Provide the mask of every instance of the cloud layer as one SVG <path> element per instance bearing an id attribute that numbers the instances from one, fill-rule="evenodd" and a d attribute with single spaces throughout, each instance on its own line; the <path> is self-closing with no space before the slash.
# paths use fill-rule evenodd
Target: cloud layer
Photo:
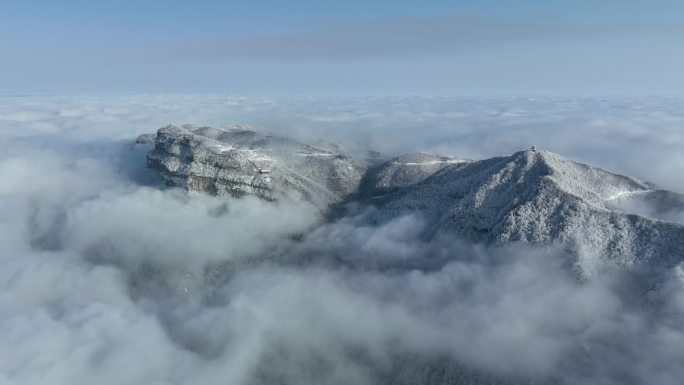
<path id="1" fill-rule="evenodd" d="M 574 258 L 553 247 L 532 249 L 517 244 L 493 249 L 464 243 L 445 234 L 426 241 L 421 235 L 428 223 L 414 214 L 380 225 L 370 223 L 364 211 L 321 225 L 320 213 L 306 204 L 271 204 L 248 198 L 228 202 L 151 185 L 144 169 L 145 146 L 132 146 L 134 136 L 170 122 L 221 123 L 244 121 L 257 123 L 276 133 L 338 140 L 353 148 L 376 147 L 390 154 L 416 150 L 434 150 L 472 158 L 510 153 L 532 144 L 684 191 L 676 176 L 681 167 L 681 100 L 511 99 L 482 100 L 438 98 L 328 100 L 221 97 L 82 97 L 4 97 L 0 117 L 0 262 L 0 382 L 9 384 L 80 383 L 218 384 L 222 383 L 273 384 L 473 383 L 477 382 L 593 384 L 678 384 L 684 373 L 684 273 L 681 267 L 658 273 L 608 269 L 587 281 L 578 280 L 573 268 Z M 637 153 L 642 161 L 629 161 Z"/>
<path id="2" fill-rule="evenodd" d="M 209 59 L 216 60 L 232 60 L 297 61 L 320 60 L 326 61 L 392 58 L 407 58 L 459 54 L 528 43 L 542 43 L 563 44 L 569 41 L 599 39 L 678 35 L 684 34 L 684 26 L 677 24 L 622 23 L 583 25 L 513 20 L 490 20 L 476 17 L 442 16 L 443 17 L 358 20 L 343 23 L 335 22 L 309 24 L 285 34 L 256 34 L 218 41 L 183 43 L 161 50 L 147 49 L 144 57 L 155 59 L 201 61 Z"/>

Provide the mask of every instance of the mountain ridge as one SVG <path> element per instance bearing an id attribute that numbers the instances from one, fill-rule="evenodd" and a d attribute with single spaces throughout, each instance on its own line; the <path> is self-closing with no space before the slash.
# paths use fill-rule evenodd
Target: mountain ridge
<path id="1" fill-rule="evenodd" d="M 549 152 L 522 151 L 509 156 L 446 167 L 422 182 L 375 201 L 383 217 L 392 218 L 408 210 L 420 210 L 434 221 L 434 231 L 450 231 L 470 240 L 492 244 L 515 242 L 543 245 L 552 243 L 589 245 L 599 259 L 629 265 L 643 261 L 676 256 L 667 263 L 674 263 L 684 255 L 684 225 L 619 211 L 610 201 L 613 196 L 622 192 L 649 192 L 649 185 L 629 177 L 613 173 L 569 160 Z"/>
<path id="2" fill-rule="evenodd" d="M 467 240 L 488 244 L 519 242 L 540 245 L 556 243 L 595 255 L 590 258 L 629 266 L 644 261 L 672 264 L 684 258 L 684 224 L 627 212 L 623 197 L 638 196 L 659 203 L 661 211 L 670 208 L 684 209 L 684 195 L 653 189 L 652 185 L 636 179 L 570 160 L 552 152 L 529 150 L 483 160 L 467 160 L 455 157 L 422 153 L 411 153 L 381 162 L 355 158 L 343 152 L 339 145 L 319 142 L 314 146 L 287 138 L 262 134 L 242 126 L 226 128 L 169 125 L 158 130 L 154 149 L 148 153 L 148 167 L 157 171 L 168 185 L 229 197 L 252 194 L 268 200 L 308 200 L 324 208 L 334 204 L 354 203 L 378 208 L 373 220 L 380 222 L 417 212 L 427 217 L 432 226 L 429 233 L 449 232 Z"/>

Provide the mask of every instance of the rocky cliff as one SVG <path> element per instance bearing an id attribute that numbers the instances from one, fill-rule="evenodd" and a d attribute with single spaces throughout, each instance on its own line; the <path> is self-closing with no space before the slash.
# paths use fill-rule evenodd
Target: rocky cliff
<path id="1" fill-rule="evenodd" d="M 367 162 L 355 159 L 338 151 L 338 146 L 314 146 L 286 138 L 259 133 L 247 127 L 241 126 L 218 128 L 187 125 L 180 126 L 170 125 L 159 130 L 156 137 L 155 148 L 147 154 L 148 167 L 159 172 L 166 184 L 196 191 L 201 191 L 224 197 L 238 197 L 249 193 L 272 201 L 280 198 L 293 199 L 304 199 L 318 203 L 327 203 L 339 201 L 356 190 L 368 167 Z"/>

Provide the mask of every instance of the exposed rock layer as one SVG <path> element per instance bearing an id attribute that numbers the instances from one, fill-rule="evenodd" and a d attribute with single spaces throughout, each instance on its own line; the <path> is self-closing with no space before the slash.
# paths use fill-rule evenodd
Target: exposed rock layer
<path id="1" fill-rule="evenodd" d="M 215 195 L 238 197 L 249 193 L 269 200 L 284 199 L 304 199 L 320 203 L 337 202 L 357 190 L 360 181 L 368 166 L 367 162 L 354 160 L 349 156 L 324 147 L 309 145 L 285 138 L 262 134 L 238 125 L 228 129 L 186 125 L 182 126 L 170 125 L 159 130 L 154 149 L 147 155 L 148 167 L 158 171 L 168 185 L 183 187 L 189 190 L 208 192 Z"/>

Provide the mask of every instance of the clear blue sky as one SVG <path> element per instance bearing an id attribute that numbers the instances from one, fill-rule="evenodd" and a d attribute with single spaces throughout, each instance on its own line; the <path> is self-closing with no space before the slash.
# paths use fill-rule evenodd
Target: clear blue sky
<path id="1" fill-rule="evenodd" d="M 250 94 L 375 94 L 398 93 L 447 94 L 682 94 L 684 85 L 684 0 L 588 0 L 356 1 L 255 1 L 151 1 L 1 0 L 0 11 L 0 92 L 67 92 L 92 91 L 175 92 L 204 92 Z"/>

